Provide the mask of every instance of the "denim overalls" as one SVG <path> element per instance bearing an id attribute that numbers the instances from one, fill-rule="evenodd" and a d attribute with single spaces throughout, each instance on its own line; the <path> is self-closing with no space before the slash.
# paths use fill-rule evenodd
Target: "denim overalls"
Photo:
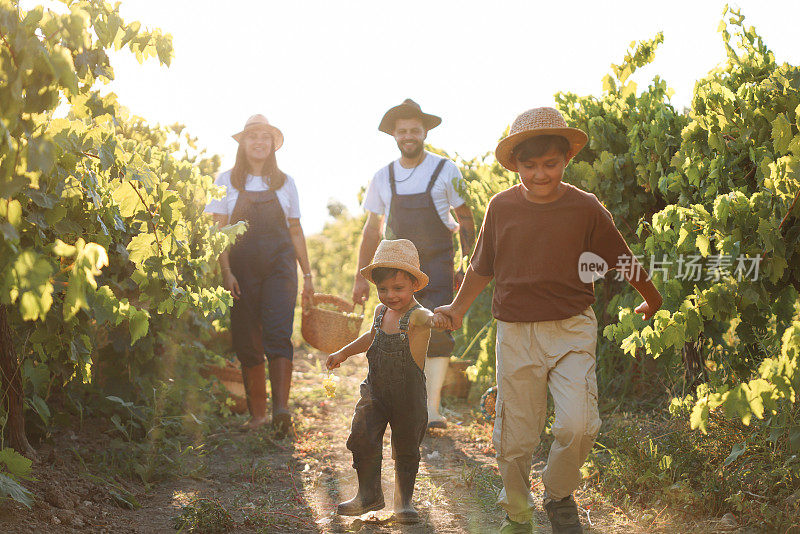
<path id="1" fill-rule="evenodd" d="M 454 251 L 452 234 L 442 221 L 431 196 L 432 189 L 447 159 L 442 159 L 434 170 L 427 187 L 423 193 L 403 195 L 397 195 L 394 168 L 394 162 L 388 165 L 389 180 L 392 194 L 389 215 L 387 222 L 387 239 L 408 239 L 415 245 L 419 253 L 420 268 L 429 278 L 429 284 L 415 295 L 421 304 L 431 310 L 450 303 L 453 298 L 454 272 Z M 431 357 L 440 357 L 449 356 L 454 344 L 452 335 L 448 331 L 432 330 L 427 355 Z"/>
<path id="2" fill-rule="evenodd" d="M 284 212 L 274 191 L 240 191 L 230 221 L 234 223 L 243 220 L 248 221 L 248 229 L 236 242 L 229 253 L 231 269 L 239 284 L 241 295 L 231 308 L 231 330 L 233 345 L 237 356 L 244 367 L 250 367 L 264 362 L 264 358 L 284 357 L 292 360 L 293 352 L 291 340 L 297 291 L 296 255 L 289 233 Z"/>
<path id="3" fill-rule="evenodd" d="M 391 425 L 392 456 L 395 460 L 395 470 L 416 474 L 420 458 L 420 446 L 427 427 L 427 398 L 424 374 L 412 357 L 408 337 L 408 329 L 411 313 L 421 305 L 417 304 L 402 316 L 399 322 L 400 333 L 387 334 L 380 328 L 386 309 L 384 305 L 372 325 L 376 336 L 366 354 L 369 366 L 368 376 L 360 386 L 361 397 L 355 408 L 347 447 L 353 454 L 353 465 L 357 470 L 360 463 L 380 462 L 387 423 Z"/>

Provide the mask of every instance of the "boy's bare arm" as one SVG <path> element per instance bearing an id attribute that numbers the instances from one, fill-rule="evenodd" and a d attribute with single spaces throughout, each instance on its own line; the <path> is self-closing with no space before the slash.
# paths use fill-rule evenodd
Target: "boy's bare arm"
<path id="1" fill-rule="evenodd" d="M 371 329 L 358 337 L 358 338 L 341 349 L 329 355 L 326 361 L 326 368 L 329 370 L 336 368 L 348 358 L 353 355 L 366 352 L 369 348 L 374 338 L 374 329 L 370 328 Z M 382 305 L 378 305 L 374 311 L 373 322 L 377 316 L 379 310 Z"/>
<path id="2" fill-rule="evenodd" d="M 437 314 L 440 314 L 446 317 L 450 322 L 447 329 L 455 329 L 460 328 L 463 317 L 471 305 L 480 293 L 493 278 L 493 276 L 486 276 L 476 273 L 470 264 L 466 272 L 464 280 L 453 302 L 449 305 L 438 307 L 433 311 Z"/>
<path id="3" fill-rule="evenodd" d="M 358 354 L 366 352 L 369 348 L 374 338 L 374 329 L 364 333 L 355 340 L 338 351 L 334 352 L 327 358 L 326 363 L 327 369 L 335 369 L 349 357 Z"/>
<path id="4" fill-rule="evenodd" d="M 645 269 L 634 259 L 635 264 L 632 269 L 626 269 L 623 274 L 626 279 L 640 294 L 644 298 L 645 302 L 636 307 L 634 312 L 643 314 L 644 320 L 649 320 L 660 308 L 663 303 L 663 299 L 660 293 L 649 277 Z"/>

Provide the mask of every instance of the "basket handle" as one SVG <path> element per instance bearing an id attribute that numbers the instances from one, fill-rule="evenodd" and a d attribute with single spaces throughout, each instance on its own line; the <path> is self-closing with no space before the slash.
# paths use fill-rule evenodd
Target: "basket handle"
<path id="1" fill-rule="evenodd" d="M 338 296 L 319 293 L 315 293 L 312 300 L 312 305 L 323 304 L 330 304 L 336 306 L 341 311 L 349 313 L 353 311 L 354 307 L 353 304 Z"/>

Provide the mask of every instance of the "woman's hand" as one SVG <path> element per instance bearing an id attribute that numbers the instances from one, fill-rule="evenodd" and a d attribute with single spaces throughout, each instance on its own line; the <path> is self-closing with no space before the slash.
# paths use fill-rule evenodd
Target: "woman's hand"
<path id="1" fill-rule="evenodd" d="M 338 352 L 333 353 L 327 358 L 326 363 L 326 369 L 331 370 L 339 367 L 341 363 L 345 361 L 346 357 L 341 354 L 342 353 Z"/>
<path id="2" fill-rule="evenodd" d="M 230 268 L 227 268 L 222 270 L 223 287 L 230 292 L 235 300 L 239 299 L 241 293 L 238 282 L 236 278 L 233 274 Z"/>
<path id="3" fill-rule="evenodd" d="M 312 277 L 304 277 L 302 293 L 301 292 L 302 306 L 303 313 L 307 313 L 313 305 L 313 297 L 315 292 Z"/>

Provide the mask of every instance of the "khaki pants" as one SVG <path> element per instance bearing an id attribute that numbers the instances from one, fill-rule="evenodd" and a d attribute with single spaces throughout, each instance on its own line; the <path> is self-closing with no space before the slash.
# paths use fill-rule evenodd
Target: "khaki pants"
<path id="1" fill-rule="evenodd" d="M 595 372 L 595 360 L 597 320 L 590 306 L 580 314 L 563 320 L 528 323 L 510 323 L 498 321 L 496 354 L 498 390 L 493 440 L 500 472 L 504 486 L 498 501 L 512 521 L 525 522 L 531 519 L 534 503 L 530 487 L 530 474 L 533 453 L 539 442 L 546 418 L 548 386 L 554 400 L 556 418 L 551 428 L 554 439 L 542 478 L 548 496 L 557 499 L 570 495 L 580 482 L 580 469 L 592 447 L 601 424 L 597 406 L 597 386 Z"/>

